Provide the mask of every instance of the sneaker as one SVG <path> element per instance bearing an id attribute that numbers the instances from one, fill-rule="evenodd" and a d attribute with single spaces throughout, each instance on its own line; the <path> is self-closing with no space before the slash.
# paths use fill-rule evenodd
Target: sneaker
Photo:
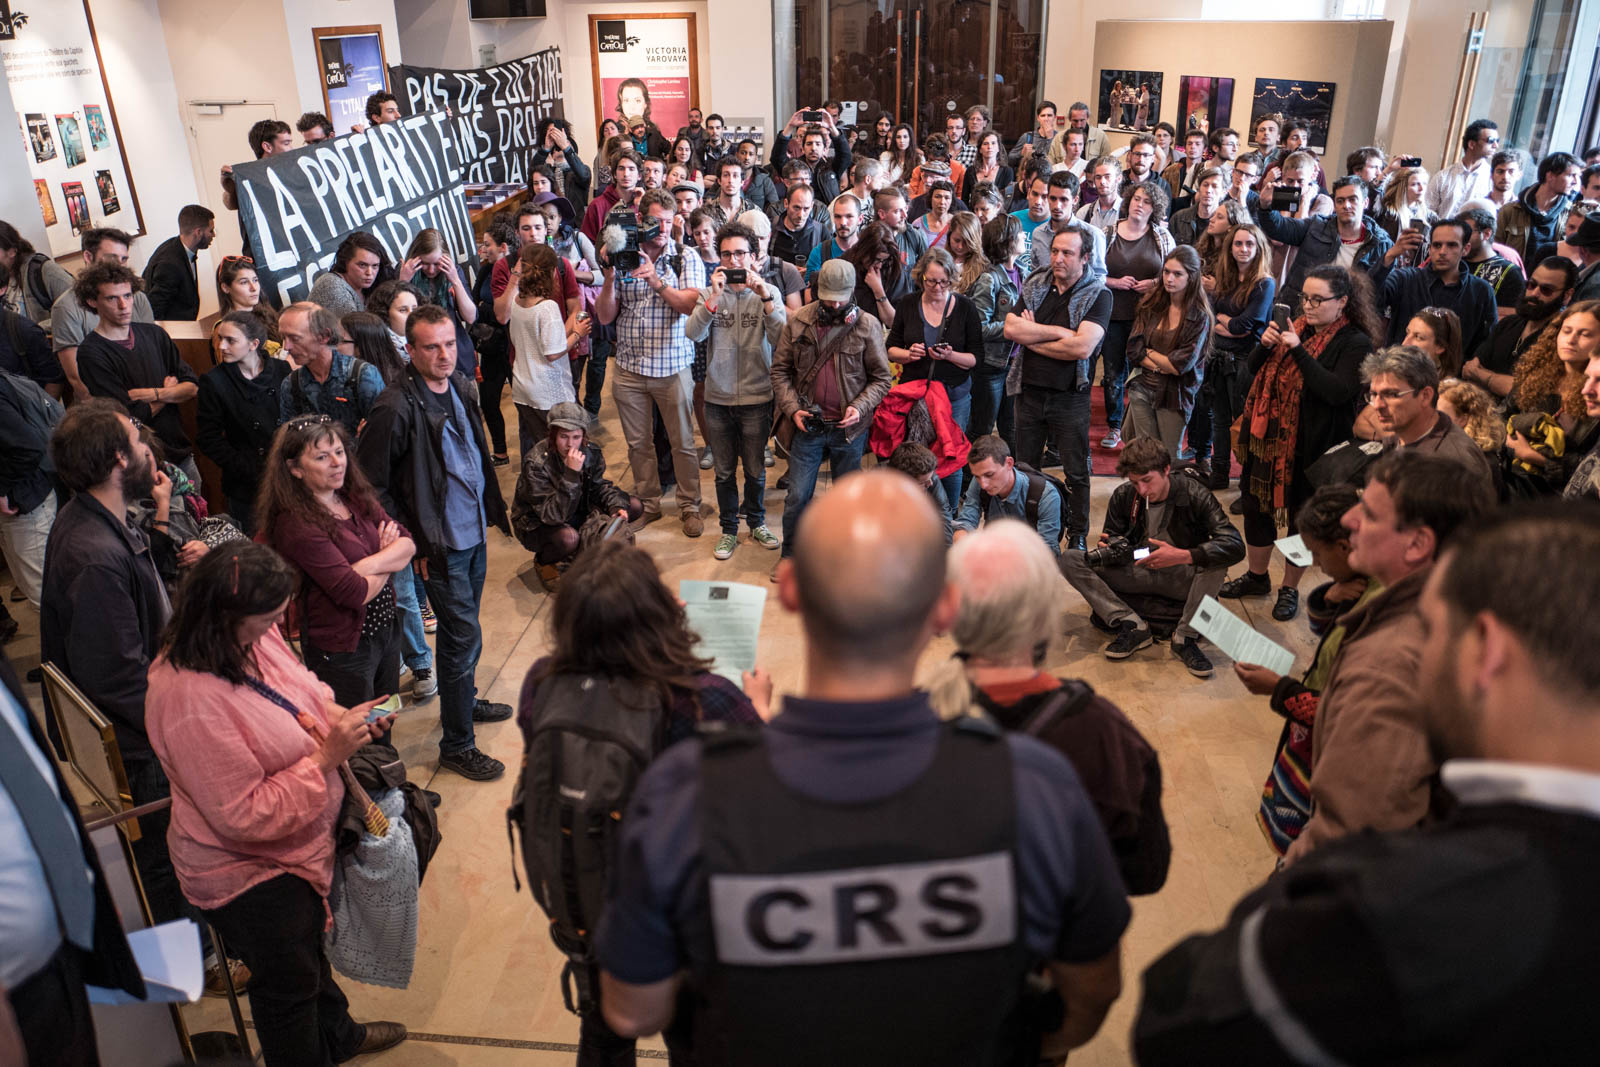
<path id="1" fill-rule="evenodd" d="M 764 449 L 763 466 L 769 468 L 774 467 L 776 462 L 776 458 L 772 447 L 769 443 Z"/>
<path id="2" fill-rule="evenodd" d="M 1135 622 L 1128 621 L 1121 624 L 1120 632 L 1104 649 L 1105 658 L 1116 660 L 1122 660 L 1130 657 L 1139 650 L 1152 644 L 1153 640 L 1149 630 Z"/>
<path id="3" fill-rule="evenodd" d="M 712 452 L 709 447 L 704 447 L 699 450 L 699 468 L 702 470 L 711 470 L 714 464 L 714 460 Z"/>
<path id="4" fill-rule="evenodd" d="M 1198 459 L 1193 462 L 1193 467 L 1196 473 L 1204 482 L 1208 483 L 1212 480 L 1213 474 L 1213 470 L 1209 459 Z"/>
<path id="5" fill-rule="evenodd" d="M 501 467 L 509 465 L 509 456 L 504 453 L 496 453 L 491 456 L 491 462 L 494 467 Z"/>
<path id="6" fill-rule="evenodd" d="M 1208 488 L 1214 491 L 1219 491 L 1228 489 L 1230 485 L 1230 472 L 1227 466 L 1215 467 L 1207 481 Z"/>
<path id="7" fill-rule="evenodd" d="M 1290 621 L 1298 614 L 1299 602 L 1299 595 L 1297 590 L 1282 586 L 1279 590 L 1271 615 L 1275 620 L 1283 622 Z"/>
<path id="8" fill-rule="evenodd" d="M 704 522 L 698 511 L 693 512 L 685 512 L 682 516 L 682 525 L 685 536 L 692 538 L 700 537 L 704 531 Z"/>
<path id="9" fill-rule="evenodd" d="M 1180 642 L 1174 641 L 1171 646 L 1174 655 L 1182 661 L 1191 675 L 1200 678 L 1209 678 L 1214 674 L 1214 668 L 1211 662 L 1200 649 L 1197 642 L 1193 637 Z"/>
<path id="10" fill-rule="evenodd" d="M 1271 583 L 1269 575 L 1248 572 L 1224 583 L 1217 594 L 1219 599 L 1237 599 L 1256 596 L 1265 596 L 1271 592 Z"/>
<path id="11" fill-rule="evenodd" d="M 730 559 L 735 550 L 738 542 L 735 534 L 723 533 L 718 539 L 715 545 L 713 554 L 715 559 L 720 561 Z"/>
<path id="12" fill-rule="evenodd" d="M 480 698 L 475 700 L 472 715 L 473 723 L 487 723 L 503 721 L 512 717 L 513 709 L 509 704 L 493 702 Z"/>
<path id="13" fill-rule="evenodd" d="M 752 542 L 767 550 L 777 550 L 781 547 L 781 543 L 765 524 L 750 530 L 750 538 Z"/>
<path id="14" fill-rule="evenodd" d="M 1104 449 L 1116 449 L 1122 447 L 1123 441 L 1120 429 L 1115 427 L 1110 429 L 1107 435 L 1100 440 L 1100 447 Z"/>
<path id="15" fill-rule="evenodd" d="M 589 411 L 587 414 L 587 420 L 590 427 L 595 427 L 599 425 L 600 421 L 600 417 L 598 411 Z"/>
<path id="16" fill-rule="evenodd" d="M 228 989 L 223 970 L 219 963 L 205 969 L 204 996 L 225 997 Z M 243 996 L 247 991 L 251 978 L 251 972 L 243 962 L 236 960 L 228 960 L 228 975 L 231 976 L 236 995 Z"/>
<path id="17" fill-rule="evenodd" d="M 438 690 L 438 683 L 436 675 L 431 668 L 414 670 L 412 680 L 412 702 L 424 702 L 435 696 Z"/>
<path id="18" fill-rule="evenodd" d="M 432 634 L 437 632 L 437 619 L 435 614 L 431 607 L 427 602 L 423 602 L 420 606 L 420 615 L 422 620 L 425 633 Z"/>
<path id="19" fill-rule="evenodd" d="M 440 754 L 438 765 L 441 770 L 448 769 L 468 779 L 478 781 L 487 781 L 500 778 L 504 772 L 504 763 L 484 754 L 474 746 L 457 752 Z"/>

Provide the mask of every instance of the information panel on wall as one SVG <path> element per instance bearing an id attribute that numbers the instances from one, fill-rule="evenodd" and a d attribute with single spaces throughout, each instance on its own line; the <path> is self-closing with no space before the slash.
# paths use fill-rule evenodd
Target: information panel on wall
<path id="1" fill-rule="evenodd" d="M 685 13 L 589 15 L 596 112 L 598 120 L 643 117 L 655 124 L 668 139 L 688 123 L 688 111 L 698 106 L 695 14 Z"/>
<path id="2" fill-rule="evenodd" d="M 528 56 L 485 68 L 462 70 L 430 68 L 401 64 L 390 67 L 392 91 L 397 96 L 402 115 L 448 110 L 463 148 L 468 182 L 475 183 L 525 183 L 531 166 L 539 120 L 548 117 L 564 118 L 560 48 L 553 46 Z"/>
<path id="3" fill-rule="evenodd" d="M 329 266 L 342 239 L 358 229 L 372 234 L 384 248 L 391 264 L 399 264 L 416 234 L 427 227 L 442 231 L 453 258 L 462 265 L 475 262 L 475 237 L 465 200 L 466 163 L 447 114 L 438 111 L 372 127 L 363 133 L 340 136 L 313 146 L 236 165 L 233 172 L 240 209 L 265 297 L 279 307 L 304 298 L 317 274 Z"/>
<path id="4" fill-rule="evenodd" d="M 314 28 L 312 32 L 322 83 L 325 114 L 331 119 L 335 132 L 349 132 L 354 124 L 366 124 L 365 101 L 372 93 L 386 90 L 386 65 L 380 25 Z"/>
<path id="5" fill-rule="evenodd" d="M 107 226 L 141 234 L 143 226 L 106 85 L 89 12 L 84 0 L 51 0 L 28 14 L 15 9 L 15 4 L 0 0 L 0 60 L 4 65 L 47 239 L 46 252 L 57 257 L 79 251 L 79 235 L 88 228 Z"/>

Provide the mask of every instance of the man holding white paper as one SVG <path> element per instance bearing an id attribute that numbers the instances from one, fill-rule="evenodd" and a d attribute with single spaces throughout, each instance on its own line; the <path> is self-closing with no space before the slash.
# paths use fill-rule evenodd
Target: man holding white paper
<path id="1" fill-rule="evenodd" d="M 1372 467 L 1364 493 L 1343 519 L 1350 536 L 1349 564 L 1385 587 L 1341 618 L 1346 632 L 1329 672 L 1313 724 L 1310 790 L 1313 813 L 1283 858 L 1285 864 L 1296 862 L 1319 845 L 1362 830 L 1401 830 L 1419 825 L 1429 814 L 1437 765 L 1426 739 L 1423 696 L 1418 687 L 1420 657 L 1426 634 L 1416 606 L 1431 567 L 1458 528 L 1492 509 L 1495 497 L 1486 483 L 1461 477 L 1460 465 L 1450 460 L 1407 450 L 1388 455 Z"/>
<path id="2" fill-rule="evenodd" d="M 1170 456 L 1159 439 L 1145 437 L 1128 443 L 1118 460 L 1117 471 L 1128 480 L 1112 493 L 1099 543 L 1093 551 L 1065 550 L 1058 559 L 1064 577 L 1091 607 L 1093 618 L 1116 635 L 1103 652 L 1108 659 L 1125 659 L 1153 642 L 1150 626 L 1121 596 L 1136 596 L 1144 604 L 1169 600 L 1182 613 L 1172 637 L 1172 651 L 1195 677 L 1211 677 L 1214 667 L 1199 647 L 1199 634 L 1190 623 L 1202 600 L 1219 592 L 1229 567 L 1245 557 L 1244 541 L 1215 497 L 1191 467 L 1172 472 Z"/>

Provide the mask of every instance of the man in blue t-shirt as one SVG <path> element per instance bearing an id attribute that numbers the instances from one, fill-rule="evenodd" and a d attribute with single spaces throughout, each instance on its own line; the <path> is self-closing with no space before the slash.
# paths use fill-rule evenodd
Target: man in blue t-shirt
<path id="1" fill-rule="evenodd" d="M 942 525 L 925 491 L 895 471 L 847 475 L 808 509 L 796 552 L 778 571 L 779 600 L 803 619 L 809 684 L 762 733 L 679 744 L 644 774 L 624 820 L 617 867 L 598 936 L 602 1011 L 620 1036 L 652 1034 L 670 1022 L 684 980 L 695 989 L 695 1044 L 710 1062 L 803 1063 L 844 1057 L 851 1062 L 989 1063 L 1027 1038 L 1012 1021 L 1027 974 L 1045 967 L 1065 1005 L 1065 1023 L 1046 1045 L 1058 1055 L 1091 1039 L 1120 990 L 1120 938 L 1131 914 L 1111 850 L 1076 772 L 1060 754 L 1021 734 L 1004 734 L 984 719 L 940 720 L 914 682 L 917 659 L 932 635 L 953 624 L 960 594 L 946 579 Z"/>
<path id="2" fill-rule="evenodd" d="M 807 285 L 811 286 L 823 262 L 840 257 L 855 244 L 859 237 L 861 206 L 859 199 L 853 193 L 842 193 L 830 204 L 830 213 L 833 224 L 833 235 L 831 239 L 814 247 L 807 258 L 805 270 Z"/>

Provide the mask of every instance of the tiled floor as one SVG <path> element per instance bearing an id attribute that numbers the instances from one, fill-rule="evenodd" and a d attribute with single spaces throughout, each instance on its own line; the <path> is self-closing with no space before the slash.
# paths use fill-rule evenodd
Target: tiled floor
<path id="1" fill-rule="evenodd" d="M 357 1018 L 402 1020 L 417 1036 L 371 1062 L 391 1067 L 431 1067 L 448 1064 L 519 1067 L 573 1062 L 565 1046 L 576 1040 L 576 1018 L 565 1011 L 556 981 L 561 964 L 546 935 L 546 920 L 526 892 L 516 893 L 503 823 L 511 779 L 481 785 L 434 769 L 438 728 L 435 702 L 403 712 L 393 734 L 414 779 L 439 791 L 445 799 L 439 813 L 443 842 L 422 886 L 417 966 L 409 989 L 391 990 L 344 982 Z M 1137 900 L 1124 944 L 1125 992 L 1094 1042 L 1071 1057 L 1074 1065 L 1128 1064 L 1128 1033 L 1139 994 L 1139 973 L 1156 955 L 1189 932 L 1220 924 L 1234 901 L 1269 872 L 1273 858 L 1255 823 L 1255 810 L 1282 722 L 1235 680 L 1225 656 L 1210 650 L 1219 672 L 1211 680 L 1195 680 L 1161 644 L 1118 664 L 1105 660 L 1082 601 L 1069 590 L 1063 603 L 1062 637 L 1048 665 L 1055 672 L 1083 677 L 1121 706 L 1161 754 L 1174 852 L 1171 874 L 1162 893 Z M 546 601 L 528 554 L 517 543 L 492 531 L 484 606 L 485 650 L 478 673 L 479 690 L 490 699 L 514 704 L 525 673 L 546 646 Z M 766 585 L 776 554 L 742 540 L 732 560 L 712 560 L 717 521 L 711 517 L 704 537 L 688 540 L 672 517 L 645 528 L 638 541 L 655 555 L 667 582 L 715 577 Z M 761 662 L 772 673 L 780 696 L 802 684 L 802 641 L 797 619 L 769 599 L 760 640 Z M 1315 645 L 1302 617 L 1286 625 L 1271 621 L 1265 599 L 1233 603 L 1253 624 L 1297 653 L 1302 668 Z M 515 769 L 521 753 L 517 727 L 508 722 L 479 728 L 479 746 Z M 37 615 L 25 605 L 12 605 L 24 631 L 7 649 L 20 672 L 38 663 Z M 624 485 L 631 484 L 622 441 L 608 399 L 605 421 L 596 439 L 605 447 L 609 471 Z M 209 1000 L 185 1010 L 193 1029 L 228 1029 L 225 1001 Z M 1115 479 L 1094 479 L 1095 529 Z M 783 494 L 770 487 L 783 465 L 769 474 L 769 522 L 777 530 Z M 502 489 L 510 500 L 516 467 L 500 469 Z M 926 663 L 949 653 L 947 641 L 928 650 Z M 703 495 L 714 499 L 710 473 L 703 473 Z"/>

